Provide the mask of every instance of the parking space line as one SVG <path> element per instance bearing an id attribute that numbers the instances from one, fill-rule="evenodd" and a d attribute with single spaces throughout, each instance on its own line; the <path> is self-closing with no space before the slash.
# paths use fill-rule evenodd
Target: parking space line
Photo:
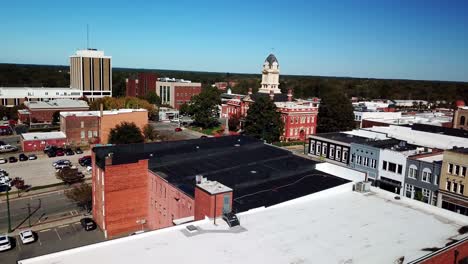
<path id="1" fill-rule="evenodd" d="M 18 235 L 18 239 L 16 241 L 17 246 L 18 250 L 21 250 L 21 244 L 19 236 Z"/>
<path id="2" fill-rule="evenodd" d="M 39 231 L 40 232 L 46 232 L 52 230 L 50 229 L 46 229 Z"/>
<path id="3" fill-rule="evenodd" d="M 75 232 L 78 231 L 73 223 L 72 225 L 71 225 Z"/>
<path id="4" fill-rule="evenodd" d="M 42 244 L 40 238 L 38 238 L 39 245 L 42 246 Z"/>
<path id="5" fill-rule="evenodd" d="M 58 232 L 56 228 L 55 231 L 59 239 L 62 240 L 61 237 Z"/>
<path id="6" fill-rule="evenodd" d="M 60 226 L 57 228 L 62 228 L 70 226 L 67 224 L 65 225 Z"/>

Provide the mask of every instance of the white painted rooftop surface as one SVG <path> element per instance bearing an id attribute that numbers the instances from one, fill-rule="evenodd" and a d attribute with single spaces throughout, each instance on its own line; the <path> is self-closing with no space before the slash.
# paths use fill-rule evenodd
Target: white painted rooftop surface
<path id="1" fill-rule="evenodd" d="M 55 100 L 35 101 L 28 101 L 24 102 L 24 105 L 30 109 L 40 109 L 59 108 L 89 108 L 89 107 L 87 102 L 82 100 L 64 99 L 53 99 Z"/>
<path id="2" fill-rule="evenodd" d="M 404 263 L 430 253 L 422 248 L 443 247 L 452 238 L 463 238 L 458 235 L 459 226 L 468 224 L 468 218 L 418 201 L 408 199 L 394 200 L 393 194 L 373 188 L 371 194 L 363 194 L 351 191 L 351 183 L 267 208 L 255 209 L 238 215 L 241 226 L 229 230 L 227 225 L 221 220 L 216 221 L 217 225 L 213 225 L 213 221 L 207 220 L 190 223 L 199 229 L 192 233 L 186 230 L 186 224 L 70 250 L 17 262 L 21 264 L 59 264 L 108 263 L 117 264 L 140 263 L 201 263 L 205 264 L 236 263 L 250 264 L 257 263 L 331 263 L 342 264 L 346 263 L 361 264 L 392 263 L 404 255 Z"/>
<path id="3" fill-rule="evenodd" d="M 372 117 L 372 116 L 364 118 L 365 117 L 361 118 L 370 121 L 379 122 L 388 124 L 399 125 L 425 124 L 437 126 L 442 126 L 446 123 L 452 122 L 452 117 L 439 112 L 433 113 L 419 113 L 415 115 L 408 115 L 402 116 L 398 118 L 394 118 L 388 119 L 390 118 Z"/>
<path id="4" fill-rule="evenodd" d="M 61 117 L 74 116 L 100 116 L 100 111 L 76 111 L 72 112 L 60 112 Z M 123 109 L 107 110 L 103 111 L 103 115 L 115 115 L 124 113 L 139 112 L 147 112 L 147 110 L 145 109 L 139 108 L 141 109 Z"/>
<path id="5" fill-rule="evenodd" d="M 111 56 L 105 56 L 103 51 L 91 49 L 86 49 L 82 50 L 77 50 L 75 54 L 70 57 L 85 57 L 102 58 L 111 58 Z"/>
<path id="6" fill-rule="evenodd" d="M 321 162 L 323 163 L 318 163 L 315 165 L 315 169 L 335 176 L 349 180 L 355 182 L 365 181 L 366 179 L 366 174 L 363 172 L 346 167 L 328 162 Z"/>
<path id="7" fill-rule="evenodd" d="M 203 181 L 196 186 L 202 189 L 211 194 L 216 194 L 228 192 L 232 192 L 232 189 L 216 181 L 202 180 Z"/>
<path id="8" fill-rule="evenodd" d="M 457 137 L 440 134 L 421 131 L 413 130 L 410 127 L 396 126 L 391 125 L 387 127 L 375 126 L 371 128 L 366 128 L 363 130 L 385 133 L 390 137 L 406 141 L 411 144 L 432 148 L 446 149 L 450 149 L 455 146 L 460 147 L 468 147 L 468 138 Z"/>
<path id="9" fill-rule="evenodd" d="M 428 157 L 417 158 L 417 160 L 425 161 L 428 162 L 441 161 L 443 160 L 443 154 L 436 154 L 438 155 L 426 156 Z"/>
<path id="10" fill-rule="evenodd" d="M 342 132 L 348 134 L 350 134 L 355 136 L 359 136 L 372 139 L 378 140 L 382 140 L 389 139 L 389 137 L 387 137 L 385 133 L 376 132 L 372 131 L 359 129 L 354 129 L 356 130 Z"/>
<path id="11" fill-rule="evenodd" d="M 21 134 L 24 140 L 40 140 L 55 139 L 59 139 L 66 138 L 66 135 L 62 132 L 35 132 L 31 133 L 25 133 Z"/>
<path id="12" fill-rule="evenodd" d="M 77 89 L 73 89 L 69 87 L 57 87 L 53 88 L 47 87 L 0 87 L 0 98 L 26 98 L 24 97 L 31 98 L 80 98 L 83 94 L 82 90 Z"/>

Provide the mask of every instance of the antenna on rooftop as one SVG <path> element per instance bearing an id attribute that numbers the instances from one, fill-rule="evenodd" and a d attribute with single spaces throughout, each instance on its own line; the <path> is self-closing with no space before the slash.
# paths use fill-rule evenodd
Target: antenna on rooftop
<path id="1" fill-rule="evenodd" d="M 86 49 L 89 49 L 89 24 L 87 24 L 87 38 Z"/>

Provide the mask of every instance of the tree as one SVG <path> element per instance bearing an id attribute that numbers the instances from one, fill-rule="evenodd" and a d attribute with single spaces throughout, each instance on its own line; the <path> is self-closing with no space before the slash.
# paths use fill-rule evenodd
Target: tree
<path id="1" fill-rule="evenodd" d="M 344 131 L 353 130 L 355 127 L 353 107 L 351 102 L 343 93 L 338 90 L 333 90 L 323 94 L 321 99 L 321 103 L 319 107 L 318 119 L 317 132 L 322 133 Z"/>
<path id="2" fill-rule="evenodd" d="M 270 143 L 273 142 L 279 141 L 280 136 L 283 134 L 284 125 L 281 119 L 281 114 L 277 110 L 276 105 L 267 97 L 259 97 L 249 108 L 245 122 L 245 133 L 260 139 L 263 139 Z"/>
<path id="3" fill-rule="evenodd" d="M 148 124 L 144 126 L 143 131 L 144 138 L 148 141 L 153 141 L 156 137 L 156 133 L 154 131 L 153 127 L 149 124 Z"/>
<path id="4" fill-rule="evenodd" d="M 153 104 L 159 106 L 161 105 L 161 98 L 153 91 L 149 91 L 151 92 L 148 92 L 145 98 L 150 104 Z"/>
<path id="5" fill-rule="evenodd" d="M 230 131 L 237 131 L 239 128 L 240 122 L 240 118 L 237 116 L 230 116 L 228 122 L 228 127 Z"/>
<path id="6" fill-rule="evenodd" d="M 52 119 L 52 125 L 58 125 L 60 121 L 60 113 L 59 111 L 55 111 L 53 114 Z"/>
<path id="7" fill-rule="evenodd" d="M 111 129 L 109 135 L 109 140 L 108 140 L 110 144 L 123 144 L 140 143 L 144 142 L 144 137 L 143 137 L 141 129 L 133 122 L 129 123 L 130 122 L 121 122 L 123 123 L 117 125 L 116 127 Z"/>
<path id="8" fill-rule="evenodd" d="M 221 103 L 220 94 L 217 88 L 209 86 L 203 89 L 201 93 L 192 97 L 190 106 L 188 111 L 192 114 L 195 124 L 204 128 L 210 128 L 218 125 L 217 117 L 219 113 L 218 107 Z"/>
<path id="9" fill-rule="evenodd" d="M 90 184 L 82 183 L 79 185 L 75 186 L 71 189 L 65 191 L 65 196 L 70 199 L 76 202 L 78 206 L 79 206 L 89 211 L 92 209 L 92 187 Z"/>
<path id="10" fill-rule="evenodd" d="M 190 114 L 189 110 L 190 112 L 190 108 L 188 104 L 186 103 L 182 103 L 184 104 L 180 105 L 179 110 L 179 115 L 188 115 Z"/>
<path id="11" fill-rule="evenodd" d="M 84 175 L 80 172 L 79 172 L 77 168 L 65 167 L 64 168 L 57 170 L 56 175 L 57 178 L 61 180 L 65 183 L 67 184 L 71 184 L 83 181 L 84 177 Z"/>

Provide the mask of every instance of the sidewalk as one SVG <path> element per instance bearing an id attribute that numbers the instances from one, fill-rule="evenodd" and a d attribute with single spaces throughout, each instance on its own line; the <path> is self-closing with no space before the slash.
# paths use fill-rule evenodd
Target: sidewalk
<path id="1" fill-rule="evenodd" d="M 92 215 L 78 214 L 79 215 L 64 217 L 59 219 L 55 219 L 50 221 L 45 221 L 45 222 L 34 225 L 31 227 L 20 228 L 13 231 L 13 232 L 9 233 L 10 236 L 14 236 L 18 235 L 20 231 L 27 230 L 31 230 L 36 232 L 44 230 L 51 229 L 56 227 L 75 223 L 80 221 L 83 217 L 87 216 L 92 218 Z"/>

